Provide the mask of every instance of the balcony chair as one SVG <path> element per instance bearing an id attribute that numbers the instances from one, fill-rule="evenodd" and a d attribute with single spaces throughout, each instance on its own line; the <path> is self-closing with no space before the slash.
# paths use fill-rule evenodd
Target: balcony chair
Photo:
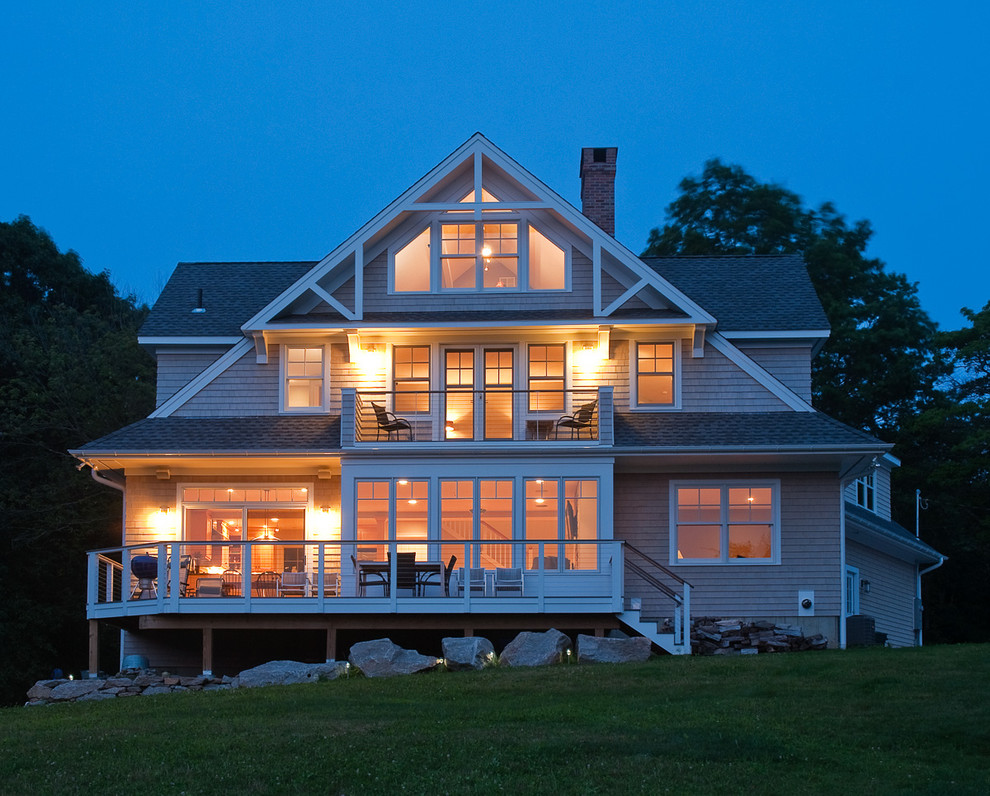
<path id="1" fill-rule="evenodd" d="M 360 568 L 355 557 L 352 554 L 350 557 L 353 565 L 354 571 L 358 581 L 358 596 L 366 596 L 366 591 L 368 587 L 374 587 L 381 586 L 383 590 L 383 596 L 387 596 L 389 582 L 387 576 L 379 572 L 369 571 Z"/>
<path id="2" fill-rule="evenodd" d="M 308 574 L 305 572 L 283 572 L 281 576 L 280 584 L 278 588 L 278 596 L 299 596 L 306 597 L 310 595 L 311 590 L 311 586 Z"/>
<path id="3" fill-rule="evenodd" d="M 226 569 L 222 575 L 224 596 L 233 597 L 240 597 L 243 593 L 243 580 L 242 573 L 236 569 Z"/>
<path id="4" fill-rule="evenodd" d="M 179 595 L 183 597 L 189 596 L 188 591 L 189 574 L 192 564 L 192 559 L 191 555 L 181 555 L 179 558 Z M 169 558 L 167 564 L 167 582 L 170 589 L 171 587 L 171 571 L 172 559 Z"/>
<path id="5" fill-rule="evenodd" d="M 412 591 L 414 596 L 418 596 L 420 592 L 420 583 L 417 576 L 416 565 L 416 552 L 397 552 L 395 589 L 408 589 Z M 391 563 L 392 554 L 388 552 L 388 561 Z"/>
<path id="6" fill-rule="evenodd" d="M 561 427 L 570 429 L 570 438 L 575 440 L 575 433 L 577 439 L 581 439 L 581 433 L 584 429 L 588 429 L 590 438 L 594 438 L 594 417 L 597 406 L 597 400 L 582 405 L 571 415 L 563 415 L 556 421 L 554 429 L 554 438 L 559 439 L 559 431 Z"/>
<path id="7" fill-rule="evenodd" d="M 438 574 L 442 580 L 442 590 L 443 596 L 450 596 L 450 579 L 457 560 L 457 555 L 452 555 L 447 564 L 442 566 L 442 572 L 438 571 L 429 571 L 421 575 L 420 584 L 421 593 L 425 593 L 425 587 L 435 582 L 435 578 Z"/>
<path id="8" fill-rule="evenodd" d="M 523 576 L 521 567 L 513 568 L 496 568 L 495 572 L 494 585 L 495 597 L 504 592 L 513 593 L 522 596 L 523 592 Z"/>
<path id="9" fill-rule="evenodd" d="M 278 592 L 280 580 L 278 574 L 273 571 L 264 571 L 259 574 L 254 581 L 253 586 L 255 596 L 262 597 L 274 597 L 278 596 Z"/>
<path id="10" fill-rule="evenodd" d="M 406 418 L 397 417 L 394 413 L 388 411 L 381 405 L 371 402 L 373 408 L 376 416 L 378 426 L 378 430 L 376 439 L 380 440 L 381 432 L 385 431 L 387 435 L 386 440 L 391 439 L 391 435 L 395 432 L 397 441 L 399 438 L 399 433 L 402 429 L 408 432 L 410 442 L 413 438 L 412 426 Z"/>
<path id="11" fill-rule="evenodd" d="M 224 596 L 224 581 L 222 577 L 201 577 L 196 584 L 196 597 L 220 597 Z"/>

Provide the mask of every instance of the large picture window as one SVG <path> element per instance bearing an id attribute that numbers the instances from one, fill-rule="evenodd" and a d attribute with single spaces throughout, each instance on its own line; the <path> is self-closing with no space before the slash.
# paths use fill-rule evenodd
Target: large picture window
<path id="1" fill-rule="evenodd" d="M 462 211 L 452 210 L 391 252 L 391 290 L 396 293 L 448 291 L 561 291 L 567 288 L 568 255 L 564 248 L 524 221 L 506 219 L 504 212 L 479 222 L 458 216 Z"/>
<path id="2" fill-rule="evenodd" d="M 598 481 L 594 479 L 574 479 L 556 478 L 544 479 L 534 478 L 525 481 L 525 536 L 528 543 L 525 549 L 525 566 L 530 569 L 539 569 L 539 545 L 532 542 L 543 542 L 543 568 L 552 570 L 597 569 L 597 546 L 590 544 L 579 544 L 580 541 L 594 541 L 598 535 Z"/>
<path id="3" fill-rule="evenodd" d="M 672 563 L 732 563 L 773 562 L 778 558 L 779 530 L 777 489 L 776 483 L 757 483 L 703 484 L 675 484 L 673 488 L 672 515 Z"/>
<path id="4" fill-rule="evenodd" d="M 284 545 L 288 541 L 305 541 L 308 488 L 295 486 L 265 487 L 195 487 L 182 488 L 183 540 L 189 544 L 183 547 L 183 553 L 192 556 L 200 573 L 216 575 L 229 571 L 240 573 L 245 562 L 245 542 L 252 542 L 251 571 L 300 572 L 306 568 L 305 545 Z"/>

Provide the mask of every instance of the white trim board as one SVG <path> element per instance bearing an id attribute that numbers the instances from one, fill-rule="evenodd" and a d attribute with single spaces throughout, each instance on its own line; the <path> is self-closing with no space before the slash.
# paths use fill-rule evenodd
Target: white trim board
<path id="1" fill-rule="evenodd" d="M 242 339 L 202 372 L 181 388 L 152 412 L 148 418 L 169 417 L 175 411 L 196 395 L 202 389 L 209 384 L 218 376 L 229 368 L 254 348 L 254 342 L 250 339 Z"/>

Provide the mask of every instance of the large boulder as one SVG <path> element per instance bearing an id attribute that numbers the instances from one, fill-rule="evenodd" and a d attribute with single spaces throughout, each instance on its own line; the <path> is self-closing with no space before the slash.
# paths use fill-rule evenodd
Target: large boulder
<path id="1" fill-rule="evenodd" d="M 505 647 L 500 658 L 501 664 L 511 666 L 541 666 L 559 663 L 570 644 L 570 640 L 566 635 L 555 629 L 551 629 L 543 633 L 523 631 Z"/>
<path id="2" fill-rule="evenodd" d="M 49 697 L 52 701 L 66 701 L 75 700 L 85 695 L 99 690 L 104 684 L 105 680 L 95 679 L 85 679 L 83 680 L 75 680 L 63 683 L 53 688 Z"/>
<path id="3" fill-rule="evenodd" d="M 350 649 L 349 662 L 369 677 L 387 677 L 420 672 L 434 669 L 440 663 L 436 657 L 422 655 L 413 650 L 406 650 L 396 645 L 390 639 L 384 638 L 376 640 L 356 643 Z"/>
<path id="4" fill-rule="evenodd" d="M 490 663 L 494 655 L 494 647 L 487 638 L 470 636 L 472 637 L 447 637 L 442 640 L 443 655 L 447 668 L 451 670 L 460 670 L 481 669 Z"/>
<path id="5" fill-rule="evenodd" d="M 241 672 L 238 676 L 238 687 L 247 688 L 317 682 L 322 679 L 335 679 L 346 671 L 346 663 L 336 662 L 309 664 L 293 661 L 282 660 L 269 662 Z"/>
<path id="6" fill-rule="evenodd" d="M 619 663 L 645 661 L 649 659 L 651 652 L 651 643 L 649 639 L 641 636 L 629 638 L 614 638 L 598 637 L 581 634 L 577 640 L 577 654 L 579 662 L 594 663 Z"/>

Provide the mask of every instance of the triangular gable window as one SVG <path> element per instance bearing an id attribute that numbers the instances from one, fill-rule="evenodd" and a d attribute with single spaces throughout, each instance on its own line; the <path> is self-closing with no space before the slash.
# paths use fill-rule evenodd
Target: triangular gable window
<path id="1" fill-rule="evenodd" d="M 481 221 L 465 220 L 454 223 L 438 219 L 405 245 L 395 251 L 392 260 L 392 291 L 396 293 L 416 292 L 491 291 L 558 291 L 567 289 L 568 251 L 524 220 Z M 440 246 L 432 245 L 437 240 Z"/>

